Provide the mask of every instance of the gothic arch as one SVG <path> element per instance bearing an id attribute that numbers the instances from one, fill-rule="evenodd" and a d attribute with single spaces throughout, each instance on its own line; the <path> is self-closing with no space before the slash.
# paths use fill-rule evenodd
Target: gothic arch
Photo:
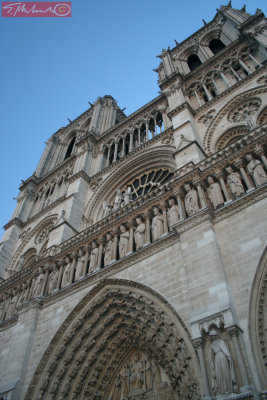
<path id="1" fill-rule="evenodd" d="M 215 146 L 215 151 L 218 151 L 238 140 L 249 133 L 249 128 L 245 125 L 242 125 L 238 126 L 232 127 L 224 132 L 217 140 Z"/>
<path id="2" fill-rule="evenodd" d="M 225 105 L 217 114 L 208 128 L 204 137 L 203 144 L 208 154 L 210 154 L 216 150 L 214 148 L 217 141 L 219 134 L 219 126 L 222 120 L 226 115 L 229 112 L 237 108 L 240 104 L 240 103 L 250 99 L 255 96 L 259 96 L 261 94 L 266 92 L 267 85 L 251 89 L 236 96 Z"/>
<path id="3" fill-rule="evenodd" d="M 55 223 L 57 219 L 57 215 L 53 215 L 49 216 L 40 222 L 34 229 L 29 231 L 29 232 L 16 251 L 12 259 L 9 267 L 9 271 L 15 270 L 15 266 L 20 257 L 21 256 L 31 247 L 33 247 L 37 249 L 36 244 L 31 240 L 42 232 L 46 227 L 50 226 Z"/>
<path id="4" fill-rule="evenodd" d="M 250 337 L 254 358 L 262 385 L 266 390 L 267 374 L 267 367 L 266 363 L 267 355 L 267 246 L 262 255 L 253 281 L 250 298 L 249 319 L 249 325 Z"/>
<path id="5" fill-rule="evenodd" d="M 260 112 L 257 118 L 257 126 L 260 125 L 266 124 L 267 122 L 267 107 L 264 107 Z"/>
<path id="6" fill-rule="evenodd" d="M 174 147 L 162 145 L 162 146 L 146 150 L 138 154 L 130 160 L 126 160 L 125 164 L 110 174 L 105 180 L 105 181 L 87 205 L 84 214 L 87 220 L 90 219 L 95 222 L 102 216 L 103 212 L 102 205 L 104 201 L 110 201 L 114 196 L 117 189 L 121 189 L 126 186 L 128 182 L 129 182 L 141 174 L 149 171 L 152 169 L 159 168 L 168 169 L 174 171 L 176 168 L 175 162 L 173 156 Z"/>
<path id="7" fill-rule="evenodd" d="M 24 400 L 51 399 L 88 399 L 92 400 L 101 399 L 106 400 L 110 397 L 108 391 L 120 367 L 130 353 L 134 350 L 147 353 L 165 372 L 169 379 L 170 389 L 173 395 L 170 399 L 189 400 L 198 399 L 201 392 L 199 385 L 200 380 L 198 374 L 198 361 L 186 327 L 177 313 L 163 297 L 153 290 L 138 283 L 122 280 L 103 280 L 100 284 L 94 287 L 80 302 L 62 324 L 47 348 L 36 370 Z M 162 397 L 152 397 L 158 400 Z"/>

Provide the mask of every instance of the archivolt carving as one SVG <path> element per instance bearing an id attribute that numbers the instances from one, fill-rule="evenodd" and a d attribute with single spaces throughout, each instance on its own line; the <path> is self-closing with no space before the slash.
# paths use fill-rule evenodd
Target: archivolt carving
<path id="1" fill-rule="evenodd" d="M 262 125 L 266 123 L 267 123 L 267 107 L 265 107 L 260 113 L 257 118 L 257 125 Z"/>
<path id="2" fill-rule="evenodd" d="M 137 397 L 142 391 L 143 399 L 149 399 L 149 393 L 145 396 L 145 386 L 141 386 L 142 377 L 141 362 L 147 360 L 158 370 L 158 375 L 155 384 L 160 394 L 160 388 L 168 388 L 174 397 L 163 397 L 172 400 L 176 398 L 192 400 L 199 398 L 201 391 L 198 384 L 199 378 L 196 373 L 197 367 L 197 361 L 192 345 L 185 327 L 179 317 L 169 304 L 158 294 L 150 289 L 139 284 L 127 281 L 117 280 L 105 280 L 86 295 L 62 325 L 52 340 L 37 369 L 24 400 L 48 399 L 101 399 L 105 400 L 118 399 L 118 397 L 110 397 L 117 382 L 116 378 L 126 365 L 128 360 L 135 358 L 131 368 L 132 380 L 131 387 Z M 155 399 L 161 399 L 160 395 Z"/>
<path id="3" fill-rule="evenodd" d="M 52 227 L 56 221 L 57 219 L 57 215 L 52 215 L 46 218 L 41 222 L 29 233 L 25 239 L 21 244 L 15 253 L 11 261 L 9 269 L 10 271 L 15 270 L 15 266 L 20 257 L 25 251 L 25 250 L 28 246 L 32 238 L 36 235 L 38 236 L 47 226 Z"/>
<path id="4" fill-rule="evenodd" d="M 240 104 L 229 112 L 227 118 L 229 122 L 237 123 L 240 122 L 245 121 L 250 117 L 256 113 L 259 109 L 262 103 L 261 99 L 256 97 L 246 99 Z"/>
<path id="5" fill-rule="evenodd" d="M 242 126 L 233 127 L 229 129 L 220 136 L 215 145 L 215 151 L 218 151 L 222 149 L 228 145 L 240 139 L 249 133 L 249 130 L 247 126 L 241 125 Z"/>
<path id="6" fill-rule="evenodd" d="M 215 118 L 212 122 L 208 128 L 203 141 L 204 146 L 209 153 L 213 151 L 213 147 L 214 145 L 212 139 L 213 139 L 215 130 L 217 129 L 219 124 L 225 115 L 231 110 L 237 108 L 240 103 L 249 99 L 253 96 L 259 95 L 262 93 L 266 92 L 267 88 L 267 85 L 254 89 L 249 90 L 240 94 L 235 97 L 220 110 L 217 114 Z"/>
<path id="7" fill-rule="evenodd" d="M 132 181 L 135 177 L 152 170 L 163 168 L 171 171 L 176 169 L 175 163 L 172 155 L 175 147 L 162 145 L 159 147 L 154 147 L 146 150 L 139 154 L 131 160 L 122 165 L 120 169 L 115 170 L 105 181 L 103 185 L 99 188 L 94 197 L 90 201 L 85 210 L 85 216 L 87 220 L 91 220 L 95 222 L 101 217 L 103 212 L 102 207 L 103 201 L 111 201 L 117 189 L 122 189 L 126 187 L 128 183 Z"/>
<path id="8" fill-rule="evenodd" d="M 267 379 L 267 367 L 266 363 L 267 355 L 267 248 L 266 248 L 261 258 L 253 283 L 251 292 L 250 307 L 250 324 L 249 322 L 252 349 L 258 370 L 259 375 L 262 381 L 263 387 Z"/>

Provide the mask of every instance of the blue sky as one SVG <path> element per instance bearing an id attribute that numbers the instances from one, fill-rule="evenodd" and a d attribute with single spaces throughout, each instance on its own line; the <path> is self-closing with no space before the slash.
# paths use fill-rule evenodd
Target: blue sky
<path id="1" fill-rule="evenodd" d="M 0 100 L 1 120 L 0 172 L 2 186 L 0 200 L 0 227 L 8 222 L 15 207 L 19 184 L 33 174 L 45 146 L 44 142 L 61 127 L 68 124 L 67 118 L 74 119 L 88 108 L 88 101 L 93 102 L 100 96 L 111 94 L 122 108 L 126 107 L 125 113 L 128 115 L 158 95 L 157 76 L 152 70 L 157 67 L 159 60 L 155 56 L 160 53 L 162 48 L 174 47 L 174 39 L 180 42 L 203 26 L 202 17 L 208 22 L 213 18 L 221 4 L 221 0 L 190 1 L 172 0 L 112 0 L 72 0 L 72 18 L 0 18 L 1 69 L 1 81 Z M 247 0 L 247 12 L 254 13 L 258 7 L 267 14 L 267 0 Z M 242 8 L 244 1 L 234 0 L 231 5 L 235 8 Z"/>

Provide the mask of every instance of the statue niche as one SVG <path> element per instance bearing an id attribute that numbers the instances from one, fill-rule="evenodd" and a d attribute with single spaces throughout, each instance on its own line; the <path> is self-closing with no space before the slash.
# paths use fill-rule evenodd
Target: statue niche
<path id="1" fill-rule="evenodd" d="M 163 369 L 158 364 L 149 354 L 137 350 L 133 350 L 128 358 L 123 363 L 117 371 L 110 386 L 110 389 L 107 397 L 104 397 L 108 400 L 145 399 L 164 400 L 162 399 L 171 400 L 176 399 L 176 395 L 173 392 L 170 385 L 170 381 Z"/>

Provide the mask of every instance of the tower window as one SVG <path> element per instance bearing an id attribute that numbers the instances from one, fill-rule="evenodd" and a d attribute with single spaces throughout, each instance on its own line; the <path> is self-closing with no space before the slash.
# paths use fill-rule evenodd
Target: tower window
<path id="1" fill-rule="evenodd" d="M 192 54 L 188 57 L 187 62 L 187 63 L 189 67 L 190 71 L 192 71 L 196 69 L 200 64 L 201 66 L 201 62 L 199 58 L 196 54 Z"/>
<path id="2" fill-rule="evenodd" d="M 209 47 L 211 51 L 212 51 L 214 55 L 218 53 L 225 48 L 225 46 L 222 42 L 221 40 L 217 39 L 212 39 L 209 44 Z"/>
<path id="3" fill-rule="evenodd" d="M 65 160 L 71 156 L 74 145 L 76 138 L 77 137 L 74 137 L 69 144 L 69 146 L 68 146 L 64 160 Z"/>

